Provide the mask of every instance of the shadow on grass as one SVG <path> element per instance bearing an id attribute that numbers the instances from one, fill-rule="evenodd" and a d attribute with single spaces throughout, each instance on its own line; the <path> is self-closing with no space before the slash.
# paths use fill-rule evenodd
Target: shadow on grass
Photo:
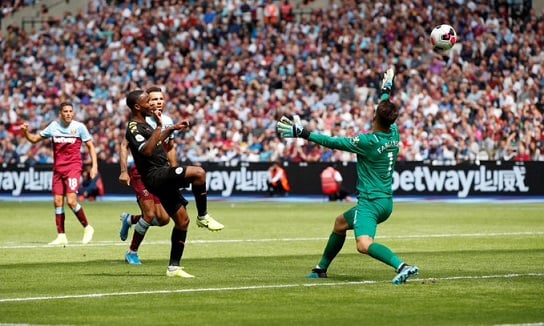
<path id="1" fill-rule="evenodd" d="M 320 256 L 310 255 L 300 255 L 257 257 L 190 258 L 182 261 L 184 268 L 198 279 L 204 279 L 211 284 L 218 282 L 239 283 L 241 279 L 247 282 L 311 282 L 332 280 L 337 281 L 355 282 L 368 280 L 387 281 L 396 275 L 392 268 L 367 256 L 356 253 L 345 253 L 341 252 L 329 268 L 328 274 L 329 278 L 324 280 L 308 279 L 306 277 L 319 260 Z M 5 265 L 1 268 L 5 279 L 15 278 L 28 273 L 35 275 L 63 275 L 70 280 L 78 277 L 95 278 L 119 278 L 128 277 L 135 278 L 164 277 L 169 259 L 146 259 L 142 257 L 142 266 L 129 265 L 121 258 L 117 260 L 108 259 L 58 263 L 42 261 Z M 432 253 L 402 253 L 403 258 L 408 262 L 414 261 L 420 268 L 422 277 L 437 277 L 455 275 L 484 275 L 496 273 L 513 273 L 528 269 L 499 263 L 510 259 L 519 260 L 523 257 L 534 257 L 542 254 L 530 249 L 512 250 L 493 250 L 470 251 L 470 256 L 484 264 L 487 268 L 482 269 L 482 264 L 475 265 L 473 260 L 466 261 L 467 252 L 459 251 Z"/>

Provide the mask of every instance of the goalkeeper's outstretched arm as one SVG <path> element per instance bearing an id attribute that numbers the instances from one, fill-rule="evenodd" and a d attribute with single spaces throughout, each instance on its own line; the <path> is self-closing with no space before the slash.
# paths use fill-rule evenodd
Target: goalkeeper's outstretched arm
<path id="1" fill-rule="evenodd" d="M 295 116 L 293 120 L 292 120 L 284 116 L 277 122 L 276 129 L 279 136 L 283 138 L 303 138 L 315 143 L 329 148 L 342 150 L 354 153 L 358 153 L 359 151 L 357 144 L 352 142 L 352 138 L 342 137 L 334 137 L 313 132 L 311 132 L 303 126 L 299 117 Z"/>

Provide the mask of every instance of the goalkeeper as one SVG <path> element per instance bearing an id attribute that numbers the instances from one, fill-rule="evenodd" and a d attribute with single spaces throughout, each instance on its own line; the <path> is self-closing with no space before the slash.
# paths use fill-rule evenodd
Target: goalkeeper
<path id="1" fill-rule="evenodd" d="M 356 240 L 357 249 L 360 253 L 368 255 L 394 268 L 397 274 L 392 280 L 392 284 L 399 285 L 405 283 L 407 279 L 418 274 L 418 267 L 409 265 L 402 260 L 387 247 L 374 241 L 377 225 L 387 220 L 391 214 L 393 209 L 392 192 L 392 178 L 399 150 L 399 132 L 397 127 L 394 123 L 399 115 L 399 108 L 389 100 L 393 86 L 395 74 L 393 68 L 389 68 L 384 75 L 381 85 L 381 94 L 380 101 L 375 112 L 372 127 L 372 134 L 361 134 L 353 138 L 331 137 L 311 132 L 302 125 L 299 118 L 295 116 L 294 121 L 282 116 L 276 127 L 278 133 L 281 137 L 288 138 L 300 137 L 329 148 L 346 151 L 357 154 L 357 180 L 358 204 L 337 217 L 334 226 L 320 261 L 307 277 L 312 278 L 326 278 L 328 268 L 343 246 L 346 236 L 346 231 L 353 229 Z"/>

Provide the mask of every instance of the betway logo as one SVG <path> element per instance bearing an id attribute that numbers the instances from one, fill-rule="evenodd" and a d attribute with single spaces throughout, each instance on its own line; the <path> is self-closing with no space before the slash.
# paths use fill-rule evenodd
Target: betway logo
<path id="1" fill-rule="evenodd" d="M 432 170 L 428 167 L 423 167 L 419 166 L 414 168 L 414 170 L 406 170 L 399 173 L 395 171 L 392 186 L 394 191 L 398 189 L 409 192 L 411 191 L 422 192 L 456 192 L 459 198 L 467 197 L 470 191 L 485 193 L 486 192 L 528 192 L 529 188 L 525 184 L 525 177 L 526 171 L 524 166 L 514 166 L 508 170 L 487 170 L 485 166 L 481 166 L 475 170 Z"/>
<path id="2" fill-rule="evenodd" d="M 246 192 L 265 191 L 269 188 L 267 183 L 268 177 L 268 171 L 250 171 L 245 167 L 241 167 L 239 171 L 213 171 L 206 173 L 208 190 L 215 191 L 221 191 L 221 195 L 227 197 L 231 195 L 234 190 Z"/>
<path id="3" fill-rule="evenodd" d="M 50 191 L 52 188 L 52 171 L 36 171 L 31 167 L 26 171 L 21 170 L 19 171 L 0 171 L 0 191 L 10 191 L 13 196 L 18 196 L 22 194 L 24 189 L 29 192 L 38 191 Z"/>
<path id="4" fill-rule="evenodd" d="M 56 143 L 62 143 L 73 144 L 76 142 L 77 138 L 75 137 L 53 136 L 53 142 Z"/>

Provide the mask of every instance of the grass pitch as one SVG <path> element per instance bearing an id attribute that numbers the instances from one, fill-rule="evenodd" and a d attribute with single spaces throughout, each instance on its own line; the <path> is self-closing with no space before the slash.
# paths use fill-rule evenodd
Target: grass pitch
<path id="1" fill-rule="evenodd" d="M 72 213 L 67 211 L 66 230 L 69 242 L 67 247 L 51 247 L 46 244 L 56 236 L 52 203 L 2 203 L 0 208 L 0 324 L 63 325 L 399 325 L 461 325 L 544 324 L 544 204 L 481 204 L 397 203 L 392 217 L 378 228 L 377 241 L 388 246 L 407 262 L 419 266 L 421 274 L 401 287 L 389 283 L 395 274 L 388 266 L 356 252 L 353 233 L 349 233 L 342 251 L 329 269 L 329 279 L 316 280 L 305 277 L 318 261 L 332 228 L 334 218 L 350 206 L 344 203 L 328 203 L 210 202 L 210 213 L 226 226 L 222 232 L 212 233 L 191 223 L 183 264 L 195 279 L 172 279 L 165 276 L 170 246 L 169 241 L 172 225 L 151 228 L 140 250 L 141 266 L 129 266 L 122 260 L 133 232 L 125 243 L 119 240 L 119 212 L 136 211 L 138 206 L 131 202 L 96 202 L 82 204 L 96 232 L 93 241 L 87 245 L 80 245 L 83 230 Z M 191 217 L 195 216 L 194 201 L 188 206 Z"/>

